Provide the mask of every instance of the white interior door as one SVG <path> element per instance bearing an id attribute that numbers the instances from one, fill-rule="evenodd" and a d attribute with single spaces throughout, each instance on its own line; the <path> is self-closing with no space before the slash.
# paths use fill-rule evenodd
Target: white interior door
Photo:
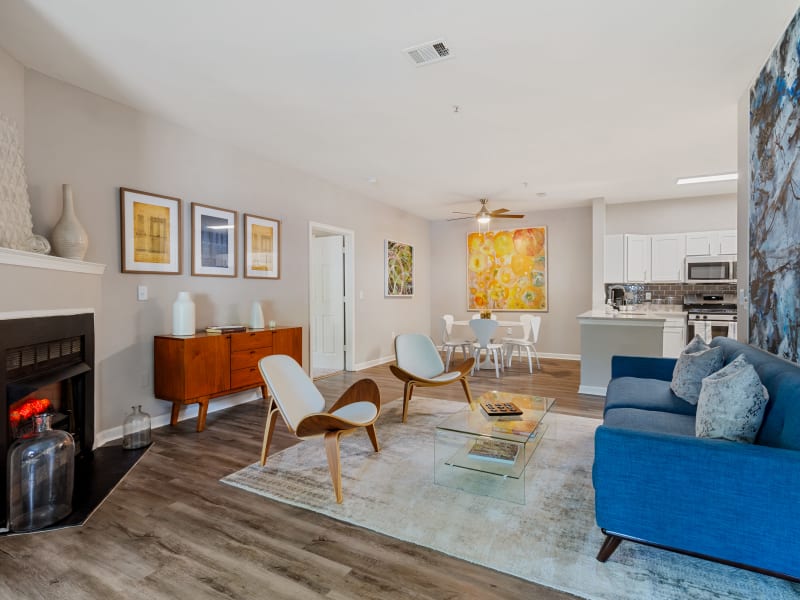
<path id="1" fill-rule="evenodd" d="M 312 241 L 312 317 L 313 321 L 311 346 L 312 354 L 312 364 L 314 369 L 337 370 L 344 370 L 344 332 L 345 328 L 344 311 L 344 256 L 343 251 L 344 237 L 340 235 L 328 235 L 321 237 L 314 237 Z"/>

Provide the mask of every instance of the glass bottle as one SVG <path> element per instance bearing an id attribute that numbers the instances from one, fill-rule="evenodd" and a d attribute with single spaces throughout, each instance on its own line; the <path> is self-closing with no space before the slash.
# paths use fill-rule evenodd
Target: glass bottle
<path id="1" fill-rule="evenodd" d="M 8 518 L 10 530 L 18 532 L 33 531 L 55 523 L 71 513 L 74 481 L 75 442 L 69 433 L 51 428 L 53 414 L 44 413 L 33 417 L 33 432 L 15 441 L 10 448 L 8 456 L 9 512 Z"/>
<path id="2" fill-rule="evenodd" d="M 132 406 L 132 413 L 126 417 L 123 426 L 123 449 L 136 449 L 148 446 L 151 442 L 151 419 L 149 414 L 142 411 L 140 404 L 137 408 Z"/>

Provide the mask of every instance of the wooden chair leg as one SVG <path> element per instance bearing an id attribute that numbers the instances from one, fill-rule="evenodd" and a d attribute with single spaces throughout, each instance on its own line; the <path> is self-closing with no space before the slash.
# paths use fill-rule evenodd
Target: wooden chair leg
<path id="1" fill-rule="evenodd" d="M 622 540 L 622 538 L 614 535 L 606 534 L 606 538 L 603 543 L 600 550 L 597 555 L 596 559 L 600 562 L 606 562 L 618 547 Z"/>
<path id="2" fill-rule="evenodd" d="M 173 405 L 171 411 L 170 425 L 173 426 L 177 425 L 181 406 L 178 402 L 173 402 Z"/>
<path id="3" fill-rule="evenodd" d="M 404 388 L 403 410 L 402 415 L 402 423 L 406 422 L 410 401 L 413 393 L 413 389 L 414 385 L 413 382 L 407 382 Z"/>
<path id="4" fill-rule="evenodd" d="M 471 410 L 474 410 L 474 405 L 473 400 L 468 382 L 467 383 L 466 377 L 462 377 L 460 381 L 463 389 L 467 398 L 468 403 Z"/>
<path id="5" fill-rule="evenodd" d="M 341 429 L 325 433 L 324 439 L 328 463 L 337 503 L 342 503 L 343 499 L 342 490 L 341 471 L 339 445 L 339 438 L 342 433 Z"/>
<path id="6" fill-rule="evenodd" d="M 375 429 L 374 424 L 369 424 L 366 428 L 369 438 L 375 451 L 378 452 L 380 451 L 379 443 L 378 442 Z"/>
<path id="7" fill-rule="evenodd" d="M 260 466 L 264 466 L 266 463 L 268 455 L 268 450 L 270 445 L 276 422 L 278 411 L 274 409 L 268 414 L 262 446 L 262 450 L 260 458 Z"/>

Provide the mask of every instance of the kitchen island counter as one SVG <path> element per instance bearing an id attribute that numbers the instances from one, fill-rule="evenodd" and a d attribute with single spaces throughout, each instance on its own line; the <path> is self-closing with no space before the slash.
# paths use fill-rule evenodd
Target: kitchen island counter
<path id="1" fill-rule="evenodd" d="M 657 305 L 638 310 L 610 312 L 603 308 L 587 311 L 577 316 L 581 331 L 581 376 L 579 393 L 604 396 L 611 376 L 611 357 L 616 355 L 663 357 L 665 324 L 676 319 L 685 321 L 685 313 L 667 306 Z"/>

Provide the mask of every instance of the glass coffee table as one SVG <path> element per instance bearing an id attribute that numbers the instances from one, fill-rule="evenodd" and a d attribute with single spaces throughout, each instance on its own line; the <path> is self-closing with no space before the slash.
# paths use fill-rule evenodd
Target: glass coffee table
<path id="1" fill-rule="evenodd" d="M 434 449 L 434 480 L 436 484 L 459 489 L 475 494 L 494 497 L 521 504 L 525 504 L 525 474 L 527 466 L 548 426 L 541 421 L 555 403 L 554 398 L 491 391 L 479 396 L 474 410 L 465 409 L 450 416 L 436 427 Z M 524 414 L 517 416 L 490 417 L 479 405 L 483 403 L 514 403 Z"/>

